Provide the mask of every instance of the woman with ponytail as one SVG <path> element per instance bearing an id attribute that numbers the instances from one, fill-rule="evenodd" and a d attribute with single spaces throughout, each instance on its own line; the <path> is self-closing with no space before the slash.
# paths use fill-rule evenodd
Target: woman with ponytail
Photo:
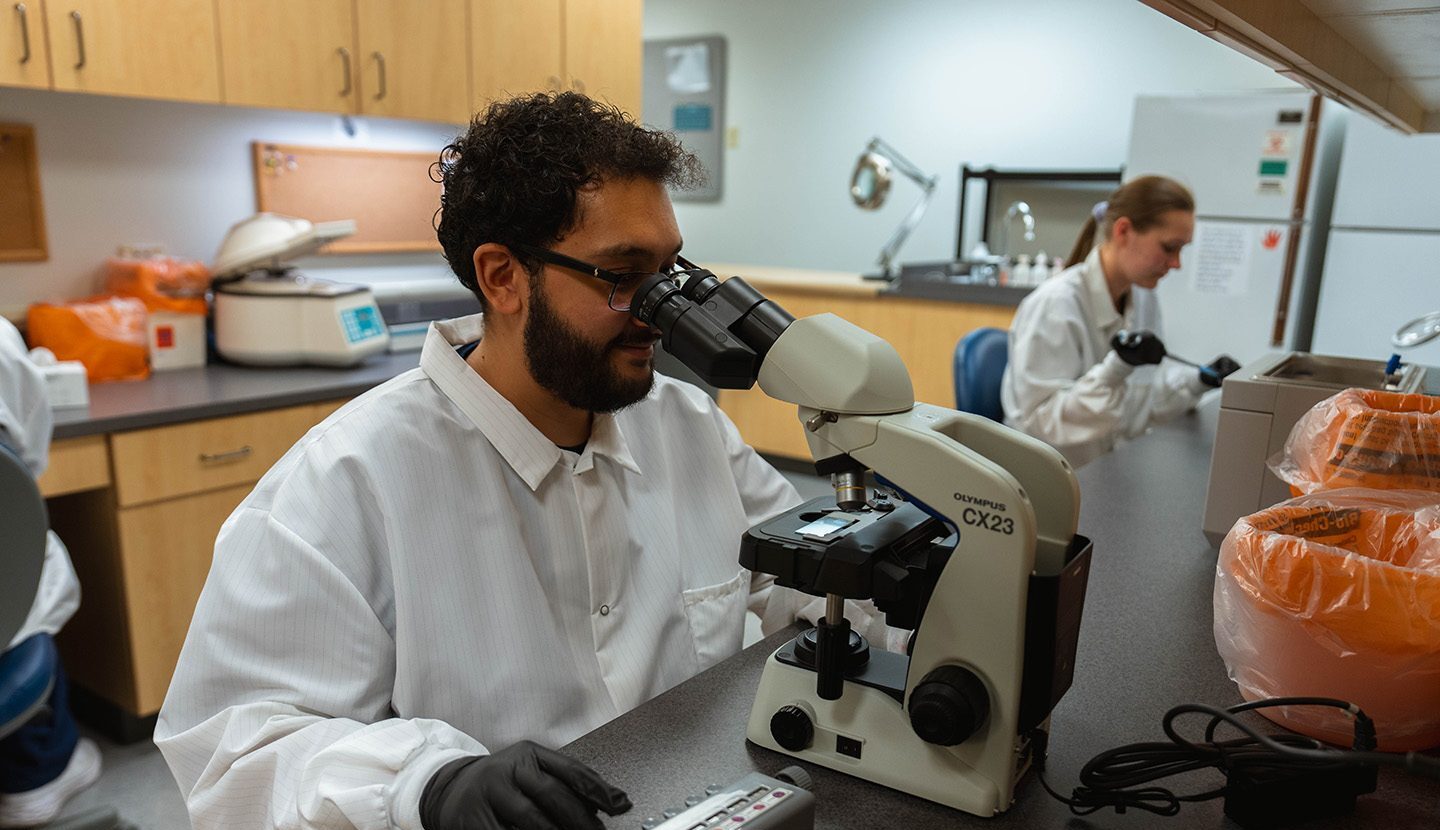
<path id="1" fill-rule="evenodd" d="M 1167 273 L 1180 266 L 1180 252 L 1193 236 L 1195 204 L 1191 193 L 1180 183 L 1160 176 L 1144 176 L 1126 183 L 1093 209 L 1068 260 L 1075 264 L 1036 289 L 1020 304 L 1010 334 L 1010 355 L 1001 390 L 1007 424 L 1055 445 L 1077 467 L 1111 450 L 1118 439 L 1141 435 L 1148 427 L 1192 408 L 1199 396 L 1237 366 L 1224 355 L 1198 372 L 1193 366 L 1159 365 L 1164 356 L 1159 309 L 1153 290 Z"/>

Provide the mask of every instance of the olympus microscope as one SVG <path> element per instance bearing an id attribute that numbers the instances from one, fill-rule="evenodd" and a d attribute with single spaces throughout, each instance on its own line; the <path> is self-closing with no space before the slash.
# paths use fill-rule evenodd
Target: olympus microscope
<path id="1" fill-rule="evenodd" d="M 991 816 L 1011 806 L 1016 783 L 1034 760 L 1044 758 L 1051 709 L 1070 686 L 1091 548 L 1076 532 L 1080 493 L 1072 470 L 1056 449 L 985 418 L 915 401 L 908 371 L 891 344 L 830 313 L 797 320 L 736 276 L 723 281 L 702 268 L 654 276 L 638 287 L 631 314 L 661 330 L 665 349 L 718 388 L 748 389 L 757 381 L 769 396 L 796 404 L 818 473 L 831 476 L 836 496 L 815 499 L 751 529 L 741 542 L 741 565 L 776 576 L 778 584 L 827 598 L 825 618 L 767 658 L 748 724 L 747 739 L 756 744 L 978 815 Z M 872 599 L 892 626 L 913 630 L 907 655 L 870 647 L 843 617 L 843 599 Z M 873 496 L 865 481 L 867 470 L 878 483 Z"/>

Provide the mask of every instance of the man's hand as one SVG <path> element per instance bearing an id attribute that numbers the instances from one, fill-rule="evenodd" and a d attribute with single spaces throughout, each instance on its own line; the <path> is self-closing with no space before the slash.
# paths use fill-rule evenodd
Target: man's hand
<path id="1" fill-rule="evenodd" d="M 1136 366 L 1159 364 L 1166 355 L 1166 350 L 1161 340 L 1151 331 L 1135 331 L 1121 330 L 1113 336 L 1110 343 L 1111 347 L 1122 360 L 1129 365 Z"/>
<path id="2" fill-rule="evenodd" d="M 1217 389 L 1221 386 L 1223 379 L 1240 368 L 1240 364 L 1228 355 L 1221 354 L 1210 363 L 1200 368 L 1200 380 L 1207 385 Z"/>
<path id="3" fill-rule="evenodd" d="M 632 806 L 628 796 L 580 762 L 530 741 L 523 741 L 491 755 L 457 759 L 438 770 L 424 789 L 420 804 L 421 823 L 426 830 L 599 830 L 603 827 L 595 812 L 600 809 L 612 816 L 627 812 Z"/>

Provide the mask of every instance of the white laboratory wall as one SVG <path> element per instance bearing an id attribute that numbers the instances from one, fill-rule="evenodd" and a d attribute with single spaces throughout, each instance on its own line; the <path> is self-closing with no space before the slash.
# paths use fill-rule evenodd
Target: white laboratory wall
<path id="1" fill-rule="evenodd" d="M 925 169 L 943 177 L 930 211 L 900 255 L 908 260 L 948 258 L 955 244 L 957 172 L 961 162 L 1017 167 L 1116 167 L 1123 161 L 1132 100 L 1136 93 L 1231 90 L 1287 85 L 1271 71 L 1131 0 L 845 0 L 645 0 L 646 37 L 717 33 L 729 38 L 728 123 L 739 128 L 739 146 L 726 151 L 725 198 L 717 204 L 677 204 L 690 252 L 709 259 L 864 271 L 919 193 L 908 181 L 896 182 L 889 205 L 873 214 L 852 207 L 846 189 L 852 162 L 871 135 L 880 134 Z M 178 256 L 209 260 L 228 226 L 254 210 L 249 142 L 256 139 L 339 146 L 439 150 L 457 127 L 357 117 L 357 135 L 347 135 L 338 116 L 0 88 L 0 119 L 36 127 L 50 259 L 46 262 L 0 264 L 0 313 L 14 314 L 34 300 L 82 295 L 94 291 L 103 259 L 120 244 L 159 243 Z M 437 254 L 312 259 L 305 266 L 325 276 L 377 282 L 446 278 L 449 272 Z"/>
<path id="2" fill-rule="evenodd" d="M 647 39 L 720 34 L 728 41 L 726 123 L 738 129 L 738 146 L 725 150 L 723 199 L 716 203 L 676 203 L 687 252 L 700 259 L 853 271 L 871 271 L 880 248 L 918 197 L 919 189 L 903 178 L 892 186 L 889 202 L 878 212 L 863 212 L 850 202 L 847 187 L 855 159 L 871 137 L 878 134 L 921 168 L 942 178 L 929 211 L 900 253 L 901 261 L 947 260 L 955 249 L 959 168 L 962 163 L 1013 168 L 1119 168 L 1125 157 L 1135 95 L 1296 88 L 1271 70 L 1132 0 L 843 0 L 645 0 L 644 32 Z"/>
<path id="3" fill-rule="evenodd" d="M 0 88 L 0 121 L 30 124 L 35 127 L 50 258 L 42 263 L 0 263 L 0 314 L 17 315 L 32 301 L 81 296 L 96 290 L 104 260 L 121 244 L 155 243 L 177 256 L 210 262 L 228 226 L 255 211 L 250 142 L 257 139 L 299 144 L 438 152 L 460 127 L 449 125 L 358 117 L 351 120 L 356 134 L 347 135 L 340 116 Z M 448 276 L 450 271 L 438 254 L 315 257 L 304 264 L 317 275 L 376 283 Z"/>

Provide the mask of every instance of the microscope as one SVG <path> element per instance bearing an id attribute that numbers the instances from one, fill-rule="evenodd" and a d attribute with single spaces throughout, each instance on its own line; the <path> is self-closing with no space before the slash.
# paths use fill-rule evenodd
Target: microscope
<path id="1" fill-rule="evenodd" d="M 777 584 L 826 598 L 826 616 L 767 658 L 748 723 L 747 739 L 758 745 L 983 817 L 1009 809 L 1018 779 L 1045 754 L 1051 710 L 1070 686 L 1091 553 L 1090 541 L 1076 534 L 1080 492 L 1072 470 L 1060 453 L 1042 442 L 976 415 L 915 402 L 909 372 L 890 343 L 830 313 L 797 320 L 737 276 L 725 280 L 697 267 L 677 275 L 654 274 L 637 289 L 631 314 L 661 330 L 664 348 L 717 388 L 748 389 L 757 383 L 772 398 L 795 404 L 818 473 L 831 476 L 836 496 L 815 499 L 750 529 L 741 542 L 740 564 L 776 577 Z M 905 655 L 871 647 L 842 616 L 844 599 L 872 599 L 891 626 L 913 631 Z"/>

